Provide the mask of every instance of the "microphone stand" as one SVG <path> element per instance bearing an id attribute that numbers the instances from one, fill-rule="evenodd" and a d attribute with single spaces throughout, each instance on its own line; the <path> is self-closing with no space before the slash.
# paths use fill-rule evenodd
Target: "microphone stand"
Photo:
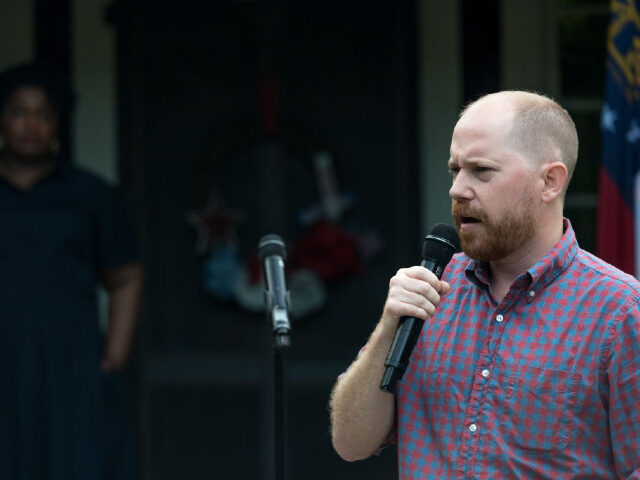
<path id="1" fill-rule="evenodd" d="M 274 404 L 275 408 L 274 412 L 275 426 L 275 480 L 285 480 L 285 429 L 286 425 L 284 393 L 285 389 L 284 382 L 284 352 L 290 345 L 290 332 L 288 326 L 288 313 L 286 309 L 277 306 L 272 308 L 267 308 L 267 315 L 272 321 L 274 328 L 273 332 L 274 386 Z M 267 298 L 266 306 L 271 307 L 274 303 L 271 298 Z"/>

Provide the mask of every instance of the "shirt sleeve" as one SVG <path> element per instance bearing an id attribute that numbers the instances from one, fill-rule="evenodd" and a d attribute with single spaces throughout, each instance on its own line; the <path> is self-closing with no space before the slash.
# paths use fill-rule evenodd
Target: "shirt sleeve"
<path id="1" fill-rule="evenodd" d="M 119 190 L 106 184 L 101 184 L 96 190 L 97 199 L 96 203 L 97 231 L 97 265 L 100 270 L 122 266 L 134 262 L 139 261 L 140 257 L 137 245 L 129 222 L 120 198 Z"/>
<path id="2" fill-rule="evenodd" d="M 613 338 L 608 368 L 609 390 L 609 417 L 612 449 L 616 468 L 620 478 L 631 479 L 640 479 L 640 300 L 636 299 L 628 310 L 622 314 L 617 323 L 617 330 Z"/>

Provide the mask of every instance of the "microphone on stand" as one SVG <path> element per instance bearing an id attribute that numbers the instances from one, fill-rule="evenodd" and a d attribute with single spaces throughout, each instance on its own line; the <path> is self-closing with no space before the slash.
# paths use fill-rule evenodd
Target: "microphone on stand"
<path id="1" fill-rule="evenodd" d="M 405 316 L 401 318 L 387 357 L 385 361 L 385 371 L 380 384 L 380 390 L 394 394 L 397 381 L 401 379 L 408 365 L 410 357 L 424 323 L 423 319 Z M 440 280 L 446 266 L 456 252 L 460 251 L 460 243 L 457 231 L 453 226 L 446 224 L 436 224 L 430 230 L 423 243 L 421 265 L 434 273 Z"/>
<path id="2" fill-rule="evenodd" d="M 291 328 L 289 319 L 290 297 L 286 287 L 284 265 L 286 258 L 285 244 L 279 236 L 274 234 L 269 234 L 262 237 L 258 244 L 259 254 L 263 267 L 266 288 L 265 293 L 265 303 L 267 316 L 272 323 L 274 338 L 273 350 L 274 366 L 274 411 L 275 427 L 274 431 L 275 479 L 281 480 L 285 479 L 286 452 L 285 429 L 285 422 L 284 347 L 291 346 L 290 335 Z"/>
<path id="3" fill-rule="evenodd" d="M 275 346 L 279 348 L 290 346 L 290 322 L 289 318 L 290 304 L 290 295 L 286 288 L 284 265 L 286 258 L 286 251 L 284 242 L 278 235 L 269 234 L 262 237 L 258 244 L 259 254 L 263 267 L 266 288 L 265 293 L 265 303 L 267 316 L 272 322 Z"/>

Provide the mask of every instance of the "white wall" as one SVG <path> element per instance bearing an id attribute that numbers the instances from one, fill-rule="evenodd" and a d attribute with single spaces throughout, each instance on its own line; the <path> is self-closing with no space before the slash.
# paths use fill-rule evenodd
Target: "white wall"
<path id="1" fill-rule="evenodd" d="M 556 0 L 520 0 L 516 2 L 509 0 L 501 0 L 500 10 L 501 38 L 501 89 L 520 89 L 531 90 L 555 96 L 559 93 L 558 61 L 556 44 L 557 40 L 555 13 Z"/>
<path id="2" fill-rule="evenodd" d="M 418 43 L 418 116 L 419 162 L 421 214 L 421 229 L 425 234 L 434 223 L 451 223 L 449 189 L 451 182 L 447 166 L 451 136 L 459 112 L 462 95 L 462 86 L 460 0 L 452 0 L 444 2 L 435 0 L 423 0 L 418 3 L 419 12 Z"/>
<path id="3" fill-rule="evenodd" d="M 0 71 L 5 69 L 15 64 L 25 62 L 31 60 L 34 52 L 34 17 L 33 0 L 0 0 Z"/>
<path id="4" fill-rule="evenodd" d="M 104 23 L 103 14 L 105 6 L 111 2 L 104 0 L 75 0 L 72 7 L 73 71 L 73 80 L 78 99 L 74 120 L 74 161 L 78 165 L 91 171 L 114 184 L 118 180 L 117 169 L 116 75 L 115 31 L 113 27 Z"/>

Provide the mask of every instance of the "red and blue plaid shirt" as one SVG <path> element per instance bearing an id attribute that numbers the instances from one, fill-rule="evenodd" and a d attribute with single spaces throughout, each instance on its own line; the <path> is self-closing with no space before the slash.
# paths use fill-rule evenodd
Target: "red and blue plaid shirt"
<path id="1" fill-rule="evenodd" d="M 505 298 L 497 305 L 490 293 L 487 266 L 461 254 L 455 255 L 443 275 L 453 288 L 442 300 L 435 316 L 426 322 L 397 393 L 397 436 L 400 479 L 640 479 L 640 283 L 578 247 L 571 224 L 565 219 L 565 234 L 553 250 L 514 282 Z"/>

